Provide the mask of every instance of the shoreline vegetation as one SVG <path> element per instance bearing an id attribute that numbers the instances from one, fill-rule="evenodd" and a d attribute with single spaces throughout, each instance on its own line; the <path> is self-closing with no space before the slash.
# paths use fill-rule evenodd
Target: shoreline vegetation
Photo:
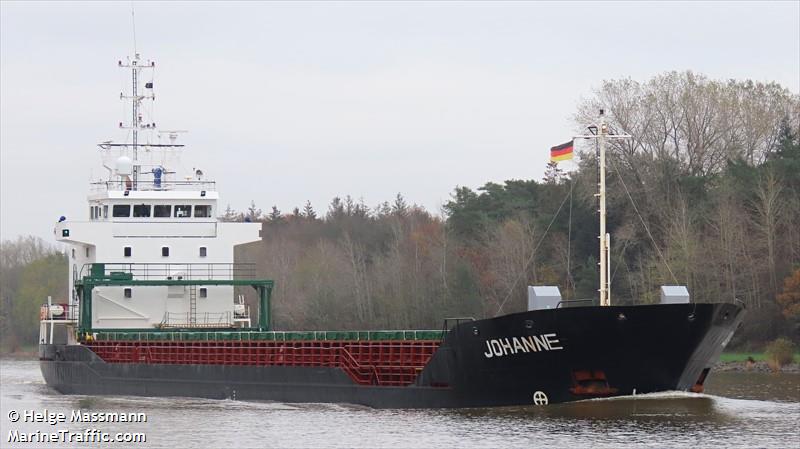
<path id="1" fill-rule="evenodd" d="M 721 372 L 726 371 L 763 372 L 800 373 L 800 352 L 794 353 L 790 362 L 781 366 L 777 370 L 768 362 L 769 356 L 766 352 L 724 352 L 711 371 Z"/>

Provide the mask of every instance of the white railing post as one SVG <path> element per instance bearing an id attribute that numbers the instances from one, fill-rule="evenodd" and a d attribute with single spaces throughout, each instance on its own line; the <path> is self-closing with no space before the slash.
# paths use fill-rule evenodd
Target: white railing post
<path id="1" fill-rule="evenodd" d="M 48 305 L 47 316 L 50 322 L 50 328 L 49 343 L 53 345 L 53 337 L 54 323 L 53 321 L 51 307 L 52 309 L 52 297 L 48 295 Z"/>

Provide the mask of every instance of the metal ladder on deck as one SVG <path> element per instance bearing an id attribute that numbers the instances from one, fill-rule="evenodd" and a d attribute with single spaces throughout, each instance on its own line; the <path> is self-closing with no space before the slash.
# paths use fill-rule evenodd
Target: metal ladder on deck
<path id="1" fill-rule="evenodd" d="M 189 299 L 190 303 L 189 320 L 190 325 L 196 325 L 197 307 L 197 286 L 191 285 L 189 288 Z"/>

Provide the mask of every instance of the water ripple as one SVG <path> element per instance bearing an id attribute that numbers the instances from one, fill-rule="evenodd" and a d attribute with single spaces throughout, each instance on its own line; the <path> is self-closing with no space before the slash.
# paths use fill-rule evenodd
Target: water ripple
<path id="1" fill-rule="evenodd" d="M 96 428 L 109 432 L 130 431 L 147 433 L 148 442 L 137 447 L 156 448 L 211 447 L 325 447 L 342 448 L 359 447 L 382 448 L 430 447 L 443 448 L 528 448 L 533 446 L 613 448 L 628 447 L 797 447 L 800 424 L 800 401 L 794 400 L 800 387 L 800 375 L 754 378 L 752 373 L 719 373 L 709 385 L 709 394 L 670 392 L 618 398 L 590 400 L 544 407 L 513 407 L 492 409 L 418 410 L 376 410 L 360 406 L 336 404 L 287 404 L 270 402 L 169 398 L 66 396 L 55 393 L 44 385 L 36 361 L 1 361 L 0 366 L 3 440 L 7 436 L 10 424 L 5 418 L 9 410 L 44 409 L 69 413 L 74 409 L 147 413 L 148 422 L 135 424 L 97 423 Z M 47 424 L 20 425 L 20 431 L 53 431 Z M 67 425 L 80 430 L 85 424 Z"/>

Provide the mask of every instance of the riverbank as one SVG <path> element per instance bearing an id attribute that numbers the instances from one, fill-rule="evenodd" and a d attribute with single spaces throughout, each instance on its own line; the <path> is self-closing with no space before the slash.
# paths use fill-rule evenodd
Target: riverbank
<path id="1" fill-rule="evenodd" d="M 4 347 L 0 349 L 0 357 L 4 359 L 17 360 L 34 360 L 38 358 L 38 345 L 24 345 L 12 350 Z"/>
<path id="2" fill-rule="evenodd" d="M 732 371 L 739 372 L 773 372 L 766 361 L 745 362 L 739 361 L 733 361 L 729 362 L 723 361 L 718 361 L 712 369 L 712 371 L 721 372 L 728 372 Z M 794 363 L 783 366 L 780 370 L 781 373 L 800 373 L 800 363 Z"/>
<path id="3" fill-rule="evenodd" d="M 767 362 L 765 353 L 761 352 L 727 352 L 720 355 L 720 359 L 714 366 L 713 371 L 767 372 L 773 372 Z M 794 353 L 794 362 L 781 368 L 779 372 L 792 373 L 800 373 L 800 353 Z"/>

